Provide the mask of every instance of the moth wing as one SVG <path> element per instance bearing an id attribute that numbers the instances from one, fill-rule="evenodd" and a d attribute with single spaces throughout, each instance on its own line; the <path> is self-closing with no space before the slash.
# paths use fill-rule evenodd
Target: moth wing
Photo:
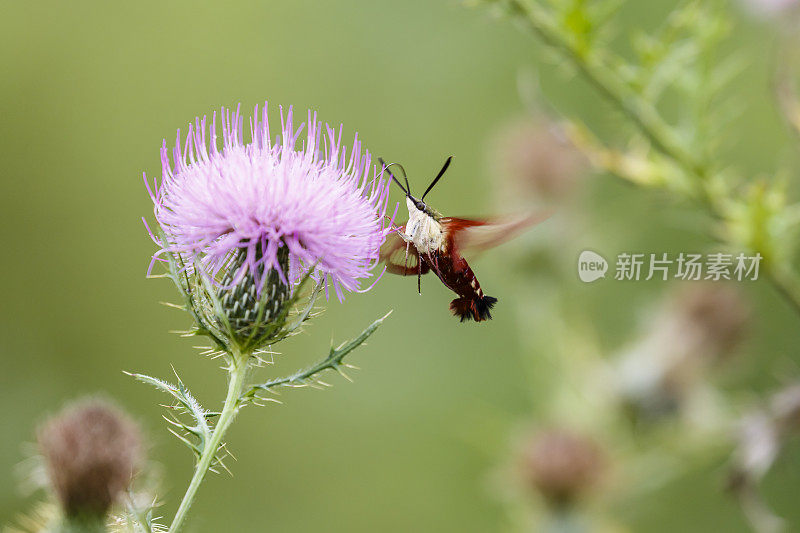
<path id="1" fill-rule="evenodd" d="M 440 220 L 445 230 L 452 248 L 451 253 L 475 253 L 493 248 L 517 236 L 526 229 L 545 220 L 551 216 L 552 212 L 547 212 L 489 219 L 471 219 L 448 217 Z"/>
<path id="2" fill-rule="evenodd" d="M 380 259 L 386 264 L 388 272 L 400 275 L 415 275 L 420 272 L 421 265 L 419 255 L 414 245 L 404 240 L 399 233 L 405 230 L 405 226 L 400 226 L 395 233 L 390 234 L 386 239 L 380 250 Z M 422 267 L 422 274 L 428 271 L 424 264 Z"/>

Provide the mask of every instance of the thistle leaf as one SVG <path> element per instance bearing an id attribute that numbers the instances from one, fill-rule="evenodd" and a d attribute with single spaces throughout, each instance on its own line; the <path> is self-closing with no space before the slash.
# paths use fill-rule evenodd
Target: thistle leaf
<path id="1" fill-rule="evenodd" d="M 142 374 L 126 373 L 141 382 L 149 384 L 168 394 L 176 401 L 175 405 L 168 407 L 180 413 L 189 413 L 194 420 L 194 425 L 190 425 L 173 416 L 163 418 L 170 424 L 169 431 L 185 444 L 198 456 L 202 454 L 211 435 L 211 429 L 208 423 L 209 418 L 216 415 L 205 410 L 191 394 L 184 384 L 176 374 L 177 386 L 163 380 Z"/>
<path id="2" fill-rule="evenodd" d="M 335 370 L 341 374 L 343 366 L 348 366 L 343 363 L 343 359 L 355 349 L 366 341 L 391 313 L 391 311 L 382 317 L 376 320 L 365 329 L 355 338 L 341 344 L 337 348 L 332 347 L 326 358 L 312 366 L 286 377 L 276 379 L 260 384 L 251 386 L 240 398 L 240 402 L 244 403 L 250 401 L 262 399 L 258 393 L 264 391 L 270 391 L 279 386 L 296 387 L 309 386 L 318 383 L 316 376 L 327 370 Z"/>

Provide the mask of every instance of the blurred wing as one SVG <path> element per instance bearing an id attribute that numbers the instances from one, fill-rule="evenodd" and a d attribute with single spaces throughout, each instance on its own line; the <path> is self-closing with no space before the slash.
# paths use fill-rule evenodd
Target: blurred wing
<path id="1" fill-rule="evenodd" d="M 386 239 L 380 250 L 380 259 L 386 264 L 388 273 L 403 275 L 416 275 L 420 269 L 420 262 L 419 255 L 414 245 L 407 242 L 400 237 L 399 232 L 403 232 L 406 226 L 400 226 L 396 232 L 389 235 Z M 423 275 L 428 269 L 423 269 Z"/>
<path id="2" fill-rule="evenodd" d="M 481 220 L 475 220 L 459 218 L 444 218 L 440 221 L 444 227 L 454 251 L 460 253 L 478 252 L 495 247 L 515 237 L 528 228 L 547 219 L 553 213 L 547 212 L 545 213 L 529 214 L 512 217 Z"/>

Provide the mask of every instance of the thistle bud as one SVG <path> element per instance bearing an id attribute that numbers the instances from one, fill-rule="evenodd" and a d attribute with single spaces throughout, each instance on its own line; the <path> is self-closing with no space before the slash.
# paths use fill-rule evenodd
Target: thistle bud
<path id="1" fill-rule="evenodd" d="M 60 531 L 91 531 L 90 527 L 76 528 L 75 524 L 103 524 L 112 505 L 120 502 L 138 470 L 142 457 L 140 433 L 139 428 L 119 409 L 102 400 L 88 399 L 69 405 L 59 414 L 44 423 L 37 432 L 38 447 L 44 459 L 49 484 L 61 508 L 65 522 Z"/>
<path id="2" fill-rule="evenodd" d="M 504 202 L 522 202 L 528 203 L 532 200 L 550 202 L 564 200 L 572 194 L 586 170 L 587 162 L 580 152 L 572 145 L 555 124 L 550 124 L 543 120 L 525 118 L 513 122 L 504 127 L 496 136 L 491 148 L 492 160 L 494 174 L 503 177 L 501 190 Z"/>
<path id="3" fill-rule="evenodd" d="M 525 479 L 529 485 L 540 493 L 549 505 L 559 508 L 573 504 L 576 500 L 597 484 L 602 476 L 605 460 L 601 449 L 593 440 L 568 430 L 557 428 L 543 431 L 533 438 L 524 453 L 522 468 Z"/>
<path id="4" fill-rule="evenodd" d="M 246 263 L 247 253 L 239 250 L 225 273 L 218 296 L 221 306 L 234 333 L 240 342 L 250 337 L 260 337 L 268 333 L 268 328 L 276 326 L 275 322 L 283 313 L 284 307 L 290 295 L 290 289 L 287 283 L 289 256 L 287 247 L 282 245 L 277 254 L 280 272 L 275 268 L 264 269 L 263 263 L 256 267 L 256 272 Z M 266 298 L 261 297 L 259 287 L 263 284 Z"/>
<path id="5" fill-rule="evenodd" d="M 741 341 L 749 318 L 749 311 L 738 292 L 730 286 L 711 284 L 688 287 L 678 293 L 673 301 L 669 303 L 675 332 L 682 331 L 692 345 L 687 348 L 698 356 L 718 360 L 729 355 Z"/>

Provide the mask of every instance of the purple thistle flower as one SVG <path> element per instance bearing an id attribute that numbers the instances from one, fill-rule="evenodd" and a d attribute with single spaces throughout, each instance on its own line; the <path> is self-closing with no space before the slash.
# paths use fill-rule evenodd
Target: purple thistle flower
<path id="1" fill-rule="evenodd" d="M 356 134 L 350 154 L 341 142 L 341 126 L 338 132 L 317 120 L 316 114 L 309 111 L 307 123 L 294 127 L 291 107 L 285 117 L 281 108 L 281 133 L 273 139 L 270 134 L 266 104 L 260 118 L 257 105 L 250 123 L 251 142 L 243 143 L 243 120 L 239 112 L 221 109 L 222 146 L 218 148 L 215 112 L 208 130 L 205 117 L 196 119 L 182 144 L 179 129 L 171 168 L 166 140 L 161 148 L 162 178 L 160 185 L 154 180 L 154 189 L 144 178 L 154 205 L 155 218 L 168 238 L 154 259 L 166 253 L 181 255 L 189 270 L 196 260 L 219 284 L 237 284 L 245 275 L 252 276 L 256 290 L 260 293 L 265 275 L 274 270 L 283 284 L 292 285 L 312 268 L 315 279 L 333 287 L 340 301 L 346 291 L 360 290 L 360 280 L 369 277 L 378 261 L 380 247 L 391 228 L 386 213 L 390 181 L 384 179 L 382 171 L 372 169 L 370 152 L 363 153 Z M 227 281 L 219 280 L 227 270 Z M 304 140 L 297 143 L 305 128 Z"/>

